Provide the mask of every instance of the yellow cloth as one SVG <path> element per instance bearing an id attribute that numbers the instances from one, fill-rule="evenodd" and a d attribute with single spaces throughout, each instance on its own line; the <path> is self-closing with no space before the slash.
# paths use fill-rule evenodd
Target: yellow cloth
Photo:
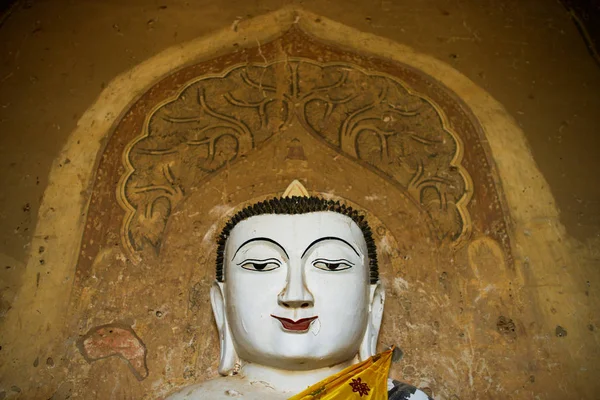
<path id="1" fill-rule="evenodd" d="M 289 400 L 345 400 L 349 399 L 372 400 L 387 400 L 388 396 L 387 381 L 392 356 L 393 348 L 382 353 L 376 355 L 360 363 L 351 366 L 334 375 L 331 376 L 322 381 L 317 383 L 300 393 L 290 398 Z"/>

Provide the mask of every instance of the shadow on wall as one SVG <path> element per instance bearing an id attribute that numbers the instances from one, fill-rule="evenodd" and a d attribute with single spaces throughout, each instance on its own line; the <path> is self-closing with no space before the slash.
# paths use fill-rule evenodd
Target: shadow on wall
<path id="1" fill-rule="evenodd" d="M 584 41 L 588 51 L 600 67 L 600 56 L 599 52 L 600 42 L 600 3 L 596 0 L 561 0 L 561 2 L 568 12 Z"/>
<path id="2" fill-rule="evenodd" d="M 21 5 L 25 8 L 31 7 L 31 1 L 24 2 L 17 0 L 0 0 L 0 28 L 4 24 L 5 20 L 11 15 L 13 11 Z"/>

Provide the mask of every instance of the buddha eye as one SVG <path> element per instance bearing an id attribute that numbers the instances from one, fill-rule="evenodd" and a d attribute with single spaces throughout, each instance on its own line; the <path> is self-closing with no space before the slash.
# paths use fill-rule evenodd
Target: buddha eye
<path id="1" fill-rule="evenodd" d="M 246 260 L 241 263 L 241 267 L 247 270 L 261 272 L 271 271 L 280 267 L 280 265 L 278 261 L 274 259 L 268 259 L 266 260 Z"/>
<path id="2" fill-rule="evenodd" d="M 353 267 L 352 263 L 346 260 L 324 260 L 320 259 L 313 262 L 313 266 L 319 269 L 327 271 L 339 271 L 346 270 Z"/>

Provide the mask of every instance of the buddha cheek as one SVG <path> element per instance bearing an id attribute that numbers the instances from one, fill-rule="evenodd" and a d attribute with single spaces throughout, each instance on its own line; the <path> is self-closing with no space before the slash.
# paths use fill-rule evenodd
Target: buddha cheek
<path id="1" fill-rule="evenodd" d="M 356 274 L 359 276 L 333 276 L 328 280 L 319 279 L 314 282 L 317 287 L 314 291 L 319 293 L 315 297 L 315 311 L 319 317 L 319 329 L 311 329 L 310 336 L 316 331 L 315 339 L 323 351 L 327 346 L 330 352 L 334 346 L 336 351 L 343 352 L 356 352 L 364 334 L 368 317 L 368 287 L 363 276 Z M 339 290 L 331 290 L 332 286 Z"/>
<path id="2" fill-rule="evenodd" d="M 261 348 L 268 347 L 272 334 L 268 332 L 276 326 L 271 316 L 277 305 L 277 287 L 281 287 L 281 282 L 285 276 L 279 277 L 274 274 L 264 274 L 254 273 L 248 274 L 240 273 L 230 275 L 230 280 L 227 284 L 226 289 L 228 308 L 228 319 L 236 342 L 241 345 L 252 343 L 251 346 L 257 346 Z"/>

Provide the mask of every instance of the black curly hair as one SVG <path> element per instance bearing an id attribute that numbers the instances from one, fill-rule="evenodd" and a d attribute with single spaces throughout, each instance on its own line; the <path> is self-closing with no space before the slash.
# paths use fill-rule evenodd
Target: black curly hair
<path id="1" fill-rule="evenodd" d="M 313 212 L 332 211 L 350 217 L 358 226 L 362 232 L 368 249 L 369 267 L 370 272 L 369 277 L 371 285 L 377 283 L 379 279 L 379 275 L 376 248 L 371 229 L 364 215 L 343 204 L 338 201 L 328 200 L 314 196 L 306 197 L 293 196 L 269 199 L 246 207 L 234 215 L 227 223 L 223 229 L 217 241 L 216 276 L 217 281 L 224 282 L 224 255 L 225 245 L 232 229 L 240 222 L 254 216 L 266 214 L 282 214 L 291 215 L 304 214 Z"/>

